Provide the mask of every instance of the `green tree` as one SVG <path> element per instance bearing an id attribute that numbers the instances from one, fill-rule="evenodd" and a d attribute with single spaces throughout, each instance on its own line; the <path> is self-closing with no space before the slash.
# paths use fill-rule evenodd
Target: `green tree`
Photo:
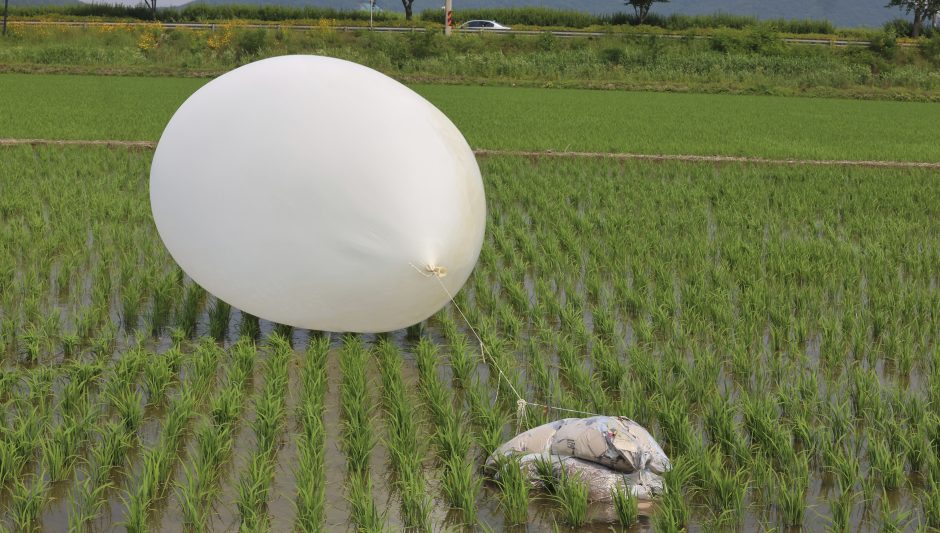
<path id="1" fill-rule="evenodd" d="M 645 21 L 653 3 L 659 2 L 662 3 L 668 2 L 670 0 L 626 0 L 625 5 L 633 7 L 638 23 L 642 25 Z"/>
<path id="2" fill-rule="evenodd" d="M 925 21 L 934 18 L 940 11 L 940 0 L 890 0 L 889 4 L 885 7 L 897 7 L 914 16 L 911 36 L 916 38 L 920 35 Z"/>

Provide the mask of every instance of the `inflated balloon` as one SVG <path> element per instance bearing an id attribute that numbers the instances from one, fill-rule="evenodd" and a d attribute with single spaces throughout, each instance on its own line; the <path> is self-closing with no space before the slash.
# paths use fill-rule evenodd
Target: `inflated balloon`
<path id="1" fill-rule="evenodd" d="M 440 309 L 468 278 L 481 250 L 485 223 L 485 200 L 480 172 L 468 143 L 443 113 L 407 87 L 378 72 L 350 62 L 318 56 L 285 56 L 259 61 L 231 71 L 200 88 L 175 113 L 161 137 L 153 159 L 150 182 L 151 205 L 158 231 L 172 256 L 192 279 L 231 305 L 268 320 L 299 327 L 329 331 L 378 332 L 399 329 L 422 321 Z"/>

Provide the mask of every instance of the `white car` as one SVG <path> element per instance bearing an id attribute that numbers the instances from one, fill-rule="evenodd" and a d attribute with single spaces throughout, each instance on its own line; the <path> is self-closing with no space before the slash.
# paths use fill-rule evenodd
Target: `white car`
<path id="1" fill-rule="evenodd" d="M 471 20 L 460 25 L 459 29 L 476 30 L 508 30 L 512 28 L 498 23 L 494 21 L 482 20 Z"/>

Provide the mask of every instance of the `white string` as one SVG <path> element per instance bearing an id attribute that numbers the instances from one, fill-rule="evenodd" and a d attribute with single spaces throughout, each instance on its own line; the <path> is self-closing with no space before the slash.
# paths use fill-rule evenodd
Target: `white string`
<path id="1" fill-rule="evenodd" d="M 522 421 L 526 416 L 526 406 L 542 407 L 546 409 L 592 416 L 602 416 L 596 413 L 558 407 L 526 401 L 518 392 L 511 381 L 500 368 L 492 354 L 488 354 L 484 342 L 460 307 L 456 302 L 454 297 L 440 278 L 447 273 L 442 267 L 427 267 L 423 270 L 412 263 L 409 264 L 424 277 L 432 277 L 436 279 L 440 286 L 462 318 L 480 346 L 481 355 L 485 364 L 490 365 L 486 355 L 492 362 L 491 366 L 497 369 L 498 375 L 508 384 L 510 389 L 517 398 L 517 419 L 518 425 L 522 425 Z M 498 401 L 499 387 L 496 387 L 496 401 Z"/>

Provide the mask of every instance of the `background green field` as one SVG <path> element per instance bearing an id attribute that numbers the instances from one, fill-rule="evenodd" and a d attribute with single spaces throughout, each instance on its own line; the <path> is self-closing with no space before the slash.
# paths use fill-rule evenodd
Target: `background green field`
<path id="1" fill-rule="evenodd" d="M 655 93 L 496 87 L 419 85 L 412 87 L 444 111 L 464 133 L 472 147 L 490 149 L 624 152 L 656 154 L 728 155 L 777 158 L 940 161 L 940 144 L 930 132 L 936 132 L 940 111 L 938 104 L 758 96 Z M 3 104 L 0 108 L 0 137 L 15 138 L 156 140 L 177 107 L 207 80 L 180 78 L 0 74 Z"/>

